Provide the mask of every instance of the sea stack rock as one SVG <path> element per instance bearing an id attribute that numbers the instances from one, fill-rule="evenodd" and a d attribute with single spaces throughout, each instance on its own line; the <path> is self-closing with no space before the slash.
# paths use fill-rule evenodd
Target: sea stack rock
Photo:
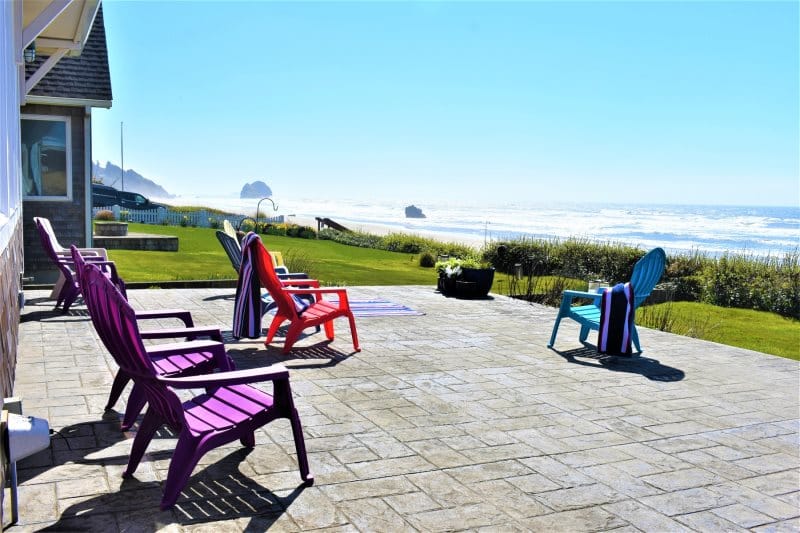
<path id="1" fill-rule="evenodd" d="M 425 214 L 423 213 L 421 209 L 417 207 L 412 204 L 412 205 L 405 207 L 405 214 L 406 218 L 426 218 Z"/>
<path id="2" fill-rule="evenodd" d="M 272 192 L 269 186 L 267 186 L 263 181 L 255 181 L 252 183 L 246 183 L 242 189 L 240 194 L 240 198 L 263 198 L 272 196 Z"/>

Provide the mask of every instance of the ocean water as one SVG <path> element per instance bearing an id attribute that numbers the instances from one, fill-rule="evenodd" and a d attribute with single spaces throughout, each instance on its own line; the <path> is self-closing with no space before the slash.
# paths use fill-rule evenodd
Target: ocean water
<path id="1" fill-rule="evenodd" d="M 358 227 L 377 226 L 390 231 L 417 234 L 479 245 L 485 242 L 525 237 L 540 238 L 577 238 L 600 242 L 614 242 L 635 245 L 645 249 L 660 246 L 670 253 L 697 250 L 716 256 L 725 252 L 779 256 L 800 249 L 800 207 L 718 206 L 684 205 L 616 205 L 588 203 L 478 205 L 461 205 L 442 203 L 416 204 L 427 216 L 423 219 L 405 219 L 404 208 L 408 203 L 385 201 L 290 199 L 273 198 L 279 209 L 275 211 L 269 202 L 261 202 L 261 216 L 283 215 L 298 220 L 328 217 L 346 226 Z M 205 205 L 254 217 L 258 199 L 181 197 L 163 200 L 174 205 Z"/>

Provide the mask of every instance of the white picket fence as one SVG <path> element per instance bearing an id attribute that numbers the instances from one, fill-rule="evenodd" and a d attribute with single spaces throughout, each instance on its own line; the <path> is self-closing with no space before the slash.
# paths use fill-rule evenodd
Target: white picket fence
<path id="1" fill-rule="evenodd" d="M 99 211 L 106 210 L 113 212 L 115 219 L 119 220 L 121 212 L 127 212 L 127 221 L 132 222 L 168 225 L 184 225 L 196 227 L 211 227 L 211 219 L 217 220 L 217 227 L 221 228 L 223 219 L 228 219 L 236 229 L 245 218 L 254 219 L 243 215 L 218 215 L 204 210 L 184 212 L 161 208 L 146 210 L 126 210 L 117 205 L 107 207 L 93 207 L 92 212 L 93 219 Z M 260 223 L 284 223 L 284 215 L 273 217 L 258 218 Z"/>

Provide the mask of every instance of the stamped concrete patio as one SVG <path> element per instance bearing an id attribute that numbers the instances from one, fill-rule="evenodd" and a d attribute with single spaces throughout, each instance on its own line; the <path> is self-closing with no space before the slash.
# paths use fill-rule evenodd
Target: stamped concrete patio
<path id="1" fill-rule="evenodd" d="M 328 345 L 320 333 L 305 337 L 290 357 L 281 356 L 278 343 L 266 350 L 260 340 L 230 341 L 229 350 L 240 369 L 283 361 L 290 368 L 295 397 L 302 419 L 315 486 L 301 487 L 288 423 L 280 420 L 257 433 L 257 448 L 247 451 L 236 443 L 205 456 L 172 512 L 157 509 L 174 439 L 166 429 L 158 435 L 132 481 L 121 479 L 132 437 L 119 431 L 119 413 L 103 413 L 115 366 L 97 338 L 81 304 L 65 316 L 53 312 L 45 291 L 27 292 L 15 389 L 27 414 L 48 418 L 56 432 L 50 449 L 20 463 L 20 523 L 10 531 L 49 530 L 144 531 L 442 531 L 459 530 L 488 531 L 800 531 L 799 365 L 795 361 L 649 330 L 640 332 L 645 353 L 637 359 L 602 361 L 577 342 L 577 327 L 563 322 L 555 351 L 545 348 L 556 310 L 503 297 L 474 301 L 445 298 L 429 287 L 352 287 L 351 298 L 383 297 L 426 313 L 422 316 L 356 318 L 363 351 L 354 355 L 345 320 L 337 320 L 337 339 Z M 192 310 L 197 323 L 229 330 L 233 301 L 231 289 L 130 290 L 131 303 L 138 309 L 181 307 Z"/>

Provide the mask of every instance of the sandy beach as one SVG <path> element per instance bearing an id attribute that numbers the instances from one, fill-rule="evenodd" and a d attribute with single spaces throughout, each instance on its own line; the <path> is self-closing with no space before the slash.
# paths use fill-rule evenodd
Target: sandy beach
<path id="1" fill-rule="evenodd" d="M 482 237 L 454 234 L 443 231 L 423 230 L 405 231 L 394 226 L 377 224 L 368 224 L 338 216 L 334 221 L 353 231 L 379 235 L 387 235 L 393 233 L 400 233 L 420 236 L 433 239 L 444 242 L 454 242 L 468 245 L 480 249 L 484 244 L 484 240 Z M 315 218 L 305 217 L 291 216 L 288 222 L 317 229 L 317 222 Z"/>

